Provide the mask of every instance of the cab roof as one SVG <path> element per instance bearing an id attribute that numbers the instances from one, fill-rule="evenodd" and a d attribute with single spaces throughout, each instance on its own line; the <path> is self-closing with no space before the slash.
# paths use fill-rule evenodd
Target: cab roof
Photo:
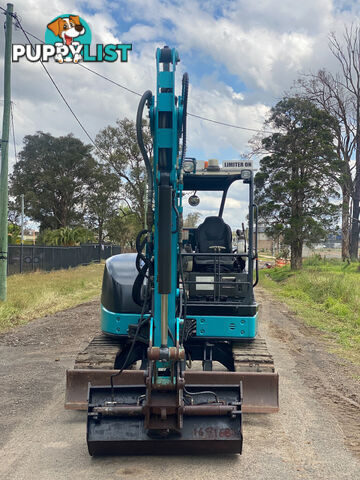
<path id="1" fill-rule="evenodd" d="M 195 174 L 193 173 L 185 173 L 183 177 L 184 190 L 197 191 L 226 191 L 234 181 L 241 180 L 241 172 L 200 172 Z"/>

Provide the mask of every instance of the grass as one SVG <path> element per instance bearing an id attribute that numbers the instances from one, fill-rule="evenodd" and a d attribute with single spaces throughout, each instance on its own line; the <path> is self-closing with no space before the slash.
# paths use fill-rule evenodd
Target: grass
<path id="1" fill-rule="evenodd" d="M 344 265 L 340 260 L 322 260 L 317 257 L 305 260 L 303 270 L 293 273 L 288 266 L 271 269 L 265 269 L 260 272 L 261 285 L 268 289 L 283 301 L 309 325 L 315 327 L 329 335 L 335 341 L 336 351 L 352 361 L 360 364 L 360 271 L 357 264 Z M 8 300 L 0 305 L 0 331 L 4 331 L 37 318 L 80 304 L 100 295 L 103 266 L 98 264 L 92 264 L 85 267 L 49 272 L 39 272 L 9 276 L 8 281 Z"/>
<path id="2" fill-rule="evenodd" d="M 304 261 L 303 270 L 295 272 L 291 271 L 289 266 L 260 271 L 261 285 L 268 289 L 283 301 L 309 325 L 315 327 L 325 333 L 334 340 L 335 351 L 348 359 L 360 364 L 360 275 L 359 264 L 353 264 L 347 265 L 336 259 L 326 261 L 316 256 Z"/>
<path id="3" fill-rule="evenodd" d="M 101 284 L 103 271 L 103 265 L 95 263 L 88 266 L 84 266 L 63 270 L 48 272 L 38 272 L 8 276 L 8 297 L 6 302 L 0 302 L 0 331 L 5 331 L 17 325 L 24 324 L 36 318 L 78 305 L 100 295 Z"/>

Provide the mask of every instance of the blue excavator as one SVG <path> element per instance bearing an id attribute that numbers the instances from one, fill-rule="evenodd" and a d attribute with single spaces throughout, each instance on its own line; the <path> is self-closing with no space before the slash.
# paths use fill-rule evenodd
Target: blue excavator
<path id="1" fill-rule="evenodd" d="M 179 56 L 176 49 L 165 46 L 156 50 L 157 93 L 146 91 L 140 100 L 136 121 L 138 145 L 145 162 L 147 176 L 146 227 L 137 235 L 136 252 L 116 255 L 107 260 L 104 271 L 101 301 L 101 333 L 76 358 L 75 368 L 67 371 L 66 408 L 87 410 L 87 442 L 90 455 L 242 453 L 242 413 L 272 413 L 278 411 L 278 375 L 264 339 L 258 336 L 258 306 L 254 297 L 254 287 L 258 281 L 257 236 L 257 210 L 253 195 L 253 172 L 250 162 L 238 161 L 219 162 L 213 159 L 206 162 L 186 157 L 186 127 L 189 81 L 187 73 L 183 74 L 181 95 L 175 95 L 175 77 Z M 236 231 L 235 241 L 230 226 L 223 221 L 223 214 L 229 187 L 235 183 L 247 186 L 249 194 L 248 228 Z M 222 192 L 219 214 L 207 217 L 197 228 L 183 227 L 183 199 L 188 196 L 190 205 L 195 206 L 200 202 L 196 192 Z M 144 109 L 148 111 L 153 142 L 153 157 L 149 158 L 143 139 Z"/>

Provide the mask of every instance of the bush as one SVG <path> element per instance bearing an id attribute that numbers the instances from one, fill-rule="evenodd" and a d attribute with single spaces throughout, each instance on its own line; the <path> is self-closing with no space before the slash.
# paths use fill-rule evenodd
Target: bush
<path id="1" fill-rule="evenodd" d="M 83 227 L 69 228 L 71 227 L 64 227 L 59 229 L 53 230 L 48 229 L 41 232 L 37 239 L 36 243 L 41 245 L 54 246 L 73 246 L 80 245 L 80 243 L 91 243 L 95 241 L 95 237 L 93 232 Z"/>

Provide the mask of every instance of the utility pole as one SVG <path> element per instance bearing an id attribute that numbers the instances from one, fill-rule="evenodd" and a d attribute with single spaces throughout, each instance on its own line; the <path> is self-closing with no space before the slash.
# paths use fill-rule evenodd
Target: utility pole
<path id="1" fill-rule="evenodd" d="M 24 231 L 24 194 L 21 194 L 21 241 L 20 260 L 20 273 L 22 273 L 23 267 L 23 251 Z"/>
<path id="2" fill-rule="evenodd" d="M 11 102 L 11 60 L 12 38 L 12 24 L 13 4 L 7 4 L 6 18 L 4 68 L 4 100 L 3 119 L 1 145 L 1 161 L 0 184 L 0 301 L 5 301 L 7 296 L 7 266 L 8 244 L 8 154 L 9 132 L 9 126 Z"/>

